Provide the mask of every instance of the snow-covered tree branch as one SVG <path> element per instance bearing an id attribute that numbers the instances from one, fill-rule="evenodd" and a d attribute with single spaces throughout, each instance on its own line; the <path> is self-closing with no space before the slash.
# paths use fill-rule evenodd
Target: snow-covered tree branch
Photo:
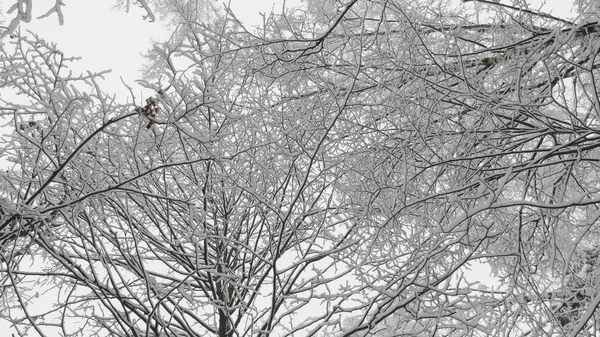
<path id="1" fill-rule="evenodd" d="M 0 313 L 22 334 L 128 336 L 528 336 L 597 335 L 599 224 L 600 103 L 597 88 L 600 25 L 589 12 L 573 22 L 523 5 L 482 1 L 451 5 L 445 1 L 327 1 L 306 1 L 305 6 L 266 16 L 262 26 L 253 30 L 242 25 L 230 9 L 189 3 L 160 7 L 178 20 L 171 39 L 157 44 L 147 56 L 146 77 L 139 82 L 154 93 L 134 103 L 119 102 L 102 87 L 102 74 L 69 74 L 70 59 L 52 45 L 32 36 L 16 36 L 2 47 L 3 74 L 0 83 L 0 112 L 9 133 L 1 139 L 0 155 L 6 168 L 0 172 Z M 497 285 L 478 284 L 469 269 L 480 264 L 491 266 Z M 36 306 L 51 296 L 53 306 Z"/>

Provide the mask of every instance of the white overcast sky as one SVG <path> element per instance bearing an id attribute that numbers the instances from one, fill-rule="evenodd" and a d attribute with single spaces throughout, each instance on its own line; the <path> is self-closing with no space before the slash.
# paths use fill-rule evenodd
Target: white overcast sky
<path id="1" fill-rule="evenodd" d="M 54 41 L 66 56 L 80 56 L 81 60 L 70 66 L 73 71 L 98 71 L 111 69 L 112 73 L 106 76 L 105 90 L 109 92 L 126 92 L 119 78 L 121 77 L 130 85 L 140 77 L 139 69 L 144 61 L 139 55 L 151 47 L 151 39 L 164 40 L 168 37 L 167 31 L 161 24 L 142 20 L 143 11 L 131 0 L 132 4 L 130 13 L 112 9 L 113 0 L 65 0 L 63 8 L 65 22 L 63 26 L 59 26 L 56 14 L 44 19 L 34 20 L 27 24 L 22 24 L 21 29 L 31 30 L 47 40 Z M 268 13 L 273 9 L 280 12 L 282 0 L 231 0 L 230 4 L 236 16 L 247 25 L 258 25 L 262 21 L 259 12 Z M 551 8 L 554 15 L 565 17 L 570 15 L 572 0 L 546 0 L 544 6 Z M 56 0 L 34 0 L 34 18 L 43 14 L 54 4 Z M 3 25 L 7 25 L 15 13 L 7 14 L 6 9 L 18 0 L 0 0 L 0 7 L 5 16 Z M 538 8 L 542 0 L 530 0 L 532 8 Z M 302 0 L 286 0 L 287 4 L 297 4 Z M 464 6 L 473 6 L 471 3 Z"/>
<path id="2" fill-rule="evenodd" d="M 158 22 L 143 21 L 142 16 L 146 13 L 132 0 L 129 14 L 123 10 L 113 9 L 114 0 L 66 0 L 63 9 L 65 21 L 63 26 L 59 26 L 56 14 L 44 19 L 35 19 L 54 5 L 55 0 L 33 0 L 33 22 L 21 24 L 20 30 L 29 30 L 50 41 L 56 42 L 59 48 L 66 56 L 81 57 L 81 59 L 69 67 L 75 71 L 98 71 L 112 69 L 111 74 L 105 76 L 107 83 L 101 87 L 108 92 L 126 91 L 119 78 L 121 77 L 130 85 L 141 76 L 139 71 L 144 61 L 140 55 L 151 47 L 151 40 L 167 40 L 168 31 Z M 281 10 L 282 0 L 231 0 L 231 5 L 237 17 L 247 25 L 257 25 L 262 21 L 259 12 L 268 13 L 273 9 Z M 18 0 L 0 0 L 0 9 L 5 17 L 0 17 L 1 25 L 7 26 L 15 13 L 6 13 L 8 8 Z M 287 4 L 297 2 L 297 0 L 287 0 Z"/>

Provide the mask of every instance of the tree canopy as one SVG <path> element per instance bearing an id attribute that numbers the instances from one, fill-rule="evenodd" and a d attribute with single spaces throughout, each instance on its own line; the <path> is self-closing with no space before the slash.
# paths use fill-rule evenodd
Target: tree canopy
<path id="1" fill-rule="evenodd" d="M 597 90 L 600 42 L 600 12 L 593 2 L 577 1 L 578 18 L 569 20 L 518 1 L 369 0 L 306 0 L 302 6 L 266 16 L 261 27 L 244 27 L 231 9 L 197 1 L 140 3 L 172 19 L 172 39 L 158 43 L 146 56 L 145 77 L 138 82 L 155 93 L 146 97 L 121 102 L 102 86 L 101 73 L 74 75 L 67 70 L 71 59 L 49 42 L 7 27 L 1 42 L 0 112 L 4 126 L 0 146 L 0 314 L 21 335 L 66 336 L 598 336 L 600 206 L 600 102 Z M 470 278 L 477 263 L 491 266 L 499 285 L 478 284 Z"/>

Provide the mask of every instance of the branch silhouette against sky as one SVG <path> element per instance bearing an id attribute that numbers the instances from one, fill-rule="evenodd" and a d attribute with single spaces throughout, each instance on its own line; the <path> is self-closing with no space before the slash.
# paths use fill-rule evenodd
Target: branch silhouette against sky
<path id="1" fill-rule="evenodd" d="M 18 0 L 0 30 L 0 119 L 0 324 L 17 336 L 598 336 L 600 200 L 598 165 L 600 161 L 600 103 L 597 90 L 600 12 L 595 2 L 578 0 L 562 11 L 521 1 L 372 0 L 314 0 L 271 6 L 250 25 L 236 5 L 187 0 L 95 2 L 94 8 L 114 8 L 114 13 L 77 13 L 77 4 Z M 81 24 L 81 41 L 53 43 L 44 22 L 68 29 L 71 18 Z M 476 275 L 478 269 L 493 273 L 484 281 Z M 133 21 L 129 32 L 115 23 Z"/>

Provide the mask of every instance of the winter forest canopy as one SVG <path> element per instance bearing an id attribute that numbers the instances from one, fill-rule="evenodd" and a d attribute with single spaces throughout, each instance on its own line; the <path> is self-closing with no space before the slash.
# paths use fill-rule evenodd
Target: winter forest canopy
<path id="1" fill-rule="evenodd" d="M 143 6 L 147 19 L 168 22 L 173 34 L 145 54 L 144 77 L 138 83 L 124 83 L 131 96 L 121 101 L 104 85 L 100 73 L 73 74 L 67 67 L 77 61 L 51 44 L 17 27 L 30 19 L 33 0 L 19 0 L 0 28 L 0 131 L 0 321 L 9 322 L 14 336 L 195 336 L 600 336 L 600 138 L 600 101 L 599 97 L 600 7 L 592 0 L 575 1 L 573 19 L 566 19 L 519 0 L 483 1 L 415 0 L 306 0 L 299 6 L 266 14 L 260 27 L 245 27 L 227 5 L 191 0 L 119 1 L 116 7 Z M 477 264 L 490 265 L 499 286 L 472 282 L 468 269 Z M 44 20 L 63 20 L 61 0 L 56 2 Z M 139 98 L 139 84 L 152 94 Z"/>

